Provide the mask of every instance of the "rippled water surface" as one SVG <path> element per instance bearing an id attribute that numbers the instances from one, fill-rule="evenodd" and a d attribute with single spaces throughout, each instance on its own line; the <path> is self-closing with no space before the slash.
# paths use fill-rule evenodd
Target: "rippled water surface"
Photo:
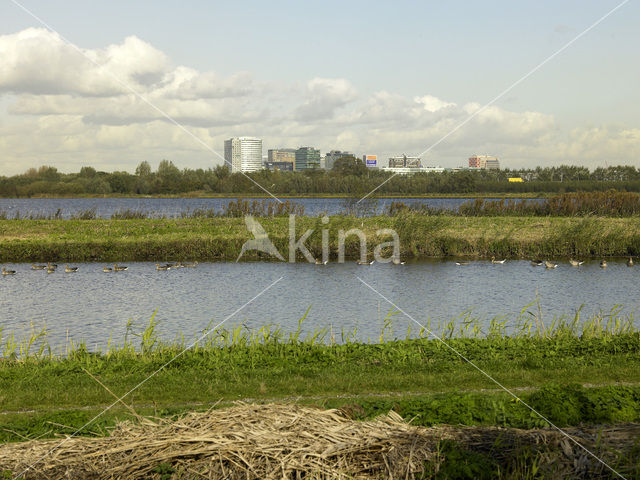
<path id="1" fill-rule="evenodd" d="M 476 261 L 467 266 L 457 266 L 451 259 L 411 263 L 401 266 L 386 264 L 360 266 L 353 263 L 319 266 L 302 263 L 212 263 L 167 271 L 157 271 L 151 263 L 130 263 L 127 272 L 102 273 L 103 264 L 80 264 L 78 273 L 65 274 L 62 264 L 54 275 L 32 270 L 25 264 L 4 265 L 18 274 L 0 278 L 0 325 L 5 336 L 12 331 L 19 337 L 25 336 L 32 322 L 37 328 L 46 325 L 52 345 L 63 345 L 67 337 L 86 340 L 89 346 L 105 345 L 110 336 L 115 343 L 122 340 L 129 318 L 141 324 L 147 321 L 156 309 L 161 333 L 171 339 L 180 330 L 188 340 L 212 322 L 217 324 L 241 308 L 227 323 L 257 327 L 269 323 L 281 325 L 286 330 L 295 330 L 299 318 L 311 307 L 304 325 L 305 331 L 330 327 L 339 342 L 341 329 L 356 331 L 361 340 L 378 339 L 383 319 L 392 306 L 370 288 L 375 289 L 420 323 L 447 321 L 469 309 L 487 324 L 490 318 L 503 314 L 513 320 L 524 306 L 540 297 L 545 322 L 549 324 L 555 315 L 573 315 L 583 304 L 583 317 L 601 310 L 608 312 L 618 304 L 628 313 L 634 313 L 639 305 L 640 266 L 629 268 L 621 261 L 611 261 L 607 269 L 602 269 L 595 260 L 577 268 L 565 262 L 553 270 L 530 266 L 529 261 L 508 261 L 501 266 L 485 261 Z M 409 324 L 415 332 L 419 327 L 403 315 L 394 316 L 393 335 L 404 338 Z M 247 302 L 279 278 L 274 286 L 245 306 Z"/>
<path id="2" fill-rule="evenodd" d="M 38 216 L 53 216 L 58 212 L 63 219 L 94 208 L 98 217 L 109 218 L 116 212 L 126 210 L 146 212 L 151 216 L 177 217 L 182 214 L 199 209 L 222 211 L 223 207 L 236 200 L 235 198 L 86 198 L 54 199 L 20 199 L 0 198 L 0 213 L 4 212 L 8 217 L 13 218 L 19 213 L 21 217 Z M 391 203 L 397 201 L 409 204 L 423 204 L 433 208 L 442 208 L 453 209 L 471 199 L 459 198 L 390 198 L 365 201 L 358 206 L 358 213 L 364 215 L 384 212 Z M 317 215 L 323 213 L 331 215 L 341 213 L 354 206 L 354 200 L 339 198 L 293 198 L 288 200 L 304 206 L 306 215 Z M 248 198 L 247 201 L 276 201 L 272 199 L 258 199 Z"/>

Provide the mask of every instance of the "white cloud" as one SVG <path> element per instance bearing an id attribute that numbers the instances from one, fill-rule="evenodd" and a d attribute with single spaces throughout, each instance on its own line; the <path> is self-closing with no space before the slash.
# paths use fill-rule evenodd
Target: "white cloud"
<path id="1" fill-rule="evenodd" d="M 15 34 L 0 36 L 0 91 L 19 93 L 46 94 L 71 94 L 85 96 L 111 96 L 128 91 L 114 77 L 135 88 L 143 88 L 160 80 L 168 69 L 168 60 L 164 54 L 147 43 L 133 36 L 125 39 L 122 44 L 109 46 L 103 50 L 77 49 L 67 44 L 56 34 L 44 29 L 30 28 Z"/>
<path id="2" fill-rule="evenodd" d="M 449 107 L 455 107 L 457 104 L 450 102 L 446 102 L 436 97 L 430 95 L 426 95 L 421 97 L 415 97 L 414 100 L 415 102 L 423 105 L 424 110 L 431 112 L 435 112 L 444 108 Z"/>
<path id="3" fill-rule="evenodd" d="M 357 90 L 348 80 L 339 78 L 334 79 L 328 78 L 314 78 L 307 83 L 307 100 L 296 109 L 296 119 L 303 121 L 314 121 L 332 119 L 336 110 L 345 106 L 357 98 Z"/>
<path id="4" fill-rule="evenodd" d="M 32 28 L 0 38 L 0 174 L 16 174 L 34 165 L 53 164 L 69 172 L 89 163 L 103 170 L 126 169 L 132 172 L 140 161 L 170 158 L 182 166 L 199 167 L 218 164 L 222 161 L 164 118 L 159 112 L 117 83 L 110 74 L 117 76 L 219 153 L 224 139 L 234 135 L 262 136 L 266 148 L 314 145 L 324 150 L 339 149 L 379 154 L 379 158 L 398 153 L 419 154 L 448 136 L 425 156 L 424 164 L 454 166 L 464 164 L 472 153 L 490 153 L 499 156 L 504 166 L 515 167 L 543 165 L 551 163 L 575 163 L 594 167 L 605 163 L 635 163 L 640 159 L 640 130 L 620 125 L 562 126 L 554 116 L 543 112 L 509 110 L 495 104 L 478 112 L 482 105 L 474 102 L 462 104 L 426 93 L 409 97 L 385 89 L 366 95 L 345 78 L 313 78 L 305 84 L 257 83 L 249 71 L 224 77 L 214 72 L 202 72 L 186 66 L 173 66 L 165 54 L 146 42 L 133 36 L 99 50 L 80 49 L 103 68 L 97 67 L 74 48 L 48 30 Z M 448 134 L 465 121 L 466 125 Z"/>
<path id="5" fill-rule="evenodd" d="M 252 84 L 252 79 L 250 74 L 246 72 L 242 72 L 234 75 L 228 78 L 219 78 L 214 72 L 209 72 L 201 73 L 194 69 L 181 66 L 166 75 L 163 85 L 154 92 L 154 95 L 161 97 L 194 100 L 192 99 L 213 98 L 223 98 L 244 96 L 250 94 L 254 88 Z"/>

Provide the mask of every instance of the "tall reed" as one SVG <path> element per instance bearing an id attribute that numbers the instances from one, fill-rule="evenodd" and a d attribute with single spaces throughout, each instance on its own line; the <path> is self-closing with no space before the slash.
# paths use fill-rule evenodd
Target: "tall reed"
<path id="1" fill-rule="evenodd" d="M 422 203 L 413 203 L 408 205 L 403 202 L 391 202 L 387 209 L 387 214 L 394 216 L 406 213 L 414 213 L 427 215 L 494 216 L 593 216 L 626 217 L 640 215 L 640 193 L 610 190 L 605 192 L 584 192 L 566 193 L 554 196 L 548 199 L 510 199 L 488 200 L 481 198 L 466 201 L 456 209 L 447 209 L 430 207 Z"/>
<path id="2" fill-rule="evenodd" d="M 47 337 L 49 333 L 46 327 L 37 328 L 32 324 L 29 333 L 19 341 L 13 332 L 7 334 L 0 327 L 0 360 L 11 361 L 50 360 L 57 358 L 82 356 L 91 353 L 108 357 L 123 357 L 150 358 L 178 353 L 190 344 L 194 352 L 210 352 L 222 349 L 249 349 L 255 353 L 265 347 L 286 348 L 295 354 L 309 348 L 336 345 L 336 339 L 331 325 L 310 330 L 304 335 L 304 324 L 310 311 L 310 306 L 299 320 L 295 330 L 287 331 L 280 325 L 266 324 L 258 328 L 250 328 L 243 324 L 224 327 L 212 328 L 213 321 L 190 342 L 186 342 L 183 333 L 178 332 L 172 341 L 164 340 L 158 328 L 159 322 L 154 311 L 148 322 L 141 324 L 129 320 L 126 325 L 123 343 L 115 344 L 111 338 L 107 339 L 105 351 L 100 346 L 91 351 L 84 339 L 78 341 L 68 337 L 63 349 L 51 347 Z M 380 334 L 374 342 L 359 339 L 357 326 L 352 330 L 341 330 L 340 343 L 344 345 L 371 343 L 388 347 L 399 341 L 428 340 L 438 339 L 444 342 L 471 339 L 507 343 L 512 340 L 568 340 L 603 339 L 626 335 L 637 334 L 633 313 L 624 313 L 622 307 L 617 305 L 607 312 L 600 311 L 586 319 L 582 319 L 582 306 L 574 314 L 556 316 L 546 323 L 542 317 L 540 301 L 538 297 L 527 305 L 512 319 L 505 315 L 499 315 L 488 319 L 476 316 L 468 310 L 453 318 L 432 325 L 432 319 L 427 318 L 422 328 L 416 328 L 396 309 L 390 309 L 382 320 Z"/>

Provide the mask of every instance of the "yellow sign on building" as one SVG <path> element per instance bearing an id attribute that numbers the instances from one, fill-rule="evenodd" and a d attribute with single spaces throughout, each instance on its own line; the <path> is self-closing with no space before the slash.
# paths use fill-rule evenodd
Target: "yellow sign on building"
<path id="1" fill-rule="evenodd" d="M 519 182 L 523 182 L 523 179 L 519 177 L 509 177 L 508 180 L 510 182 L 514 182 L 518 183 Z"/>

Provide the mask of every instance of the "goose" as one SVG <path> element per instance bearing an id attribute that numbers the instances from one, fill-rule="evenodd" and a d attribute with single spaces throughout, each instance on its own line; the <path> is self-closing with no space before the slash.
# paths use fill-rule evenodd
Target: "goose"
<path id="1" fill-rule="evenodd" d="M 629 259 L 626 263 L 628 267 L 632 267 L 634 264 L 632 257 L 629 257 Z"/>
<path id="2" fill-rule="evenodd" d="M 51 274 L 56 272 L 56 267 L 52 266 L 48 266 L 46 270 L 48 274 Z"/>
<path id="3" fill-rule="evenodd" d="M 5 267 L 2 267 L 2 275 L 15 275 L 16 273 L 16 271 L 12 270 L 6 270 Z"/>
<path id="4" fill-rule="evenodd" d="M 120 271 L 125 271 L 129 268 L 126 266 L 118 266 L 118 264 L 114 264 L 113 270 L 117 272 Z"/>
<path id="5" fill-rule="evenodd" d="M 579 266 L 583 264 L 585 262 L 583 261 L 579 261 L 571 258 L 570 257 L 569 262 L 572 266 Z"/>
<path id="6" fill-rule="evenodd" d="M 46 266 L 47 270 L 53 270 L 57 269 L 58 265 L 56 264 L 51 264 L 49 261 Z"/>
<path id="7" fill-rule="evenodd" d="M 607 261 L 605 260 L 601 260 L 600 265 L 601 268 L 606 268 L 607 266 Z"/>
<path id="8" fill-rule="evenodd" d="M 373 260 L 370 262 L 359 260 L 357 262 L 358 265 L 372 265 L 374 262 L 374 260 Z"/>
<path id="9" fill-rule="evenodd" d="M 31 270 L 43 270 L 47 268 L 47 265 L 40 265 L 32 264 L 31 268 L 33 269 Z"/>
<path id="10" fill-rule="evenodd" d="M 396 265 L 405 265 L 406 262 L 394 257 L 392 261 L 393 264 Z"/>
<path id="11" fill-rule="evenodd" d="M 198 262 L 196 261 L 192 263 L 187 263 L 181 264 L 182 267 L 189 268 L 195 268 L 198 264 Z"/>
<path id="12" fill-rule="evenodd" d="M 107 266 L 103 267 L 103 272 L 111 272 L 114 270 L 110 267 Z"/>
<path id="13" fill-rule="evenodd" d="M 315 265 L 324 265 L 328 264 L 328 260 L 324 261 L 316 259 L 315 261 Z"/>
<path id="14" fill-rule="evenodd" d="M 504 264 L 506 261 L 506 259 L 500 260 L 495 260 L 495 256 L 492 256 L 491 259 L 492 264 Z"/>
<path id="15" fill-rule="evenodd" d="M 65 272 L 68 273 L 74 273 L 78 271 L 78 267 L 70 267 L 67 265 L 65 265 Z"/>
<path id="16" fill-rule="evenodd" d="M 170 264 L 162 265 L 156 264 L 156 270 L 161 271 L 166 271 L 171 269 L 172 268 Z"/>
<path id="17" fill-rule="evenodd" d="M 541 266 L 545 263 L 541 260 L 533 260 L 530 262 L 532 266 Z"/>
<path id="18" fill-rule="evenodd" d="M 544 263 L 546 268 L 549 269 L 553 269 L 558 267 L 558 264 L 553 263 L 547 260 L 545 260 Z"/>
<path id="19" fill-rule="evenodd" d="M 466 261 L 456 261 L 455 264 L 459 266 L 465 266 L 470 264 L 470 262 Z"/>

